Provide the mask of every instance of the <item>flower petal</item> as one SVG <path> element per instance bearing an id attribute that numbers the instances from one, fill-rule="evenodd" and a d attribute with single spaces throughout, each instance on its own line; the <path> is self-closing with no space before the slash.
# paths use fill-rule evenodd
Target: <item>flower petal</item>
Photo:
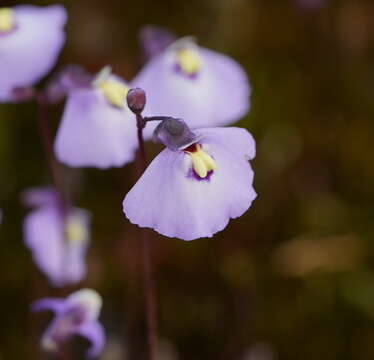
<path id="1" fill-rule="evenodd" d="M 86 272 L 85 257 L 88 245 L 88 238 L 79 243 L 71 243 L 65 244 L 64 227 L 58 210 L 53 206 L 42 206 L 41 208 L 31 212 L 26 217 L 23 224 L 24 238 L 25 245 L 31 250 L 33 259 L 42 272 L 47 276 L 52 285 L 57 286 L 63 286 L 67 284 L 77 283 L 83 278 Z M 86 213 L 75 208 L 70 216 L 76 217 L 78 222 L 84 227 L 88 227 L 88 221 Z"/>
<path id="2" fill-rule="evenodd" d="M 253 180 L 253 172 L 248 162 L 238 154 L 230 151 L 216 143 L 205 143 L 202 139 L 202 144 L 213 158 L 217 166 L 209 180 L 198 180 L 190 176 L 189 170 L 191 166 L 189 156 L 181 152 L 173 152 L 166 149 L 157 156 L 149 166 L 138 181 L 126 196 L 123 205 L 124 212 L 131 222 L 142 227 L 149 227 L 166 236 L 179 238 L 185 240 L 191 240 L 202 237 L 210 237 L 225 228 L 231 218 L 239 217 L 249 208 L 256 195 L 252 186 Z"/>
<path id="3" fill-rule="evenodd" d="M 121 109 L 116 108 L 107 103 L 107 102 L 99 91 L 94 89 L 81 89 L 70 92 L 62 119 L 57 135 L 55 145 L 56 155 L 61 162 L 73 167 L 95 167 L 103 169 L 113 166 L 120 167 L 134 159 L 134 154 L 137 148 L 136 126 L 135 117 L 131 114 L 127 108 Z"/>
<path id="4" fill-rule="evenodd" d="M 36 312 L 48 310 L 52 311 L 56 313 L 61 313 L 65 308 L 65 303 L 63 299 L 55 298 L 43 298 L 32 303 L 31 306 L 31 311 Z"/>
<path id="5" fill-rule="evenodd" d="M 248 77 L 243 68 L 235 60 L 225 55 L 201 47 L 201 52 L 205 62 L 210 71 L 216 75 L 214 78 L 214 96 L 216 100 L 214 104 L 214 112 L 212 116 L 216 119 L 215 125 L 226 125 L 231 124 L 236 121 L 245 116 L 250 107 L 250 96 L 251 90 Z"/>
<path id="6" fill-rule="evenodd" d="M 102 351 L 104 347 L 105 343 L 105 333 L 104 329 L 100 323 L 96 321 L 92 321 L 88 322 L 85 322 L 74 332 L 78 335 L 84 337 L 91 342 L 91 345 L 87 351 L 86 356 L 90 358 L 97 357 Z"/>
<path id="7" fill-rule="evenodd" d="M 164 115 L 182 118 L 192 128 L 231 124 L 246 114 L 249 108 L 249 85 L 247 76 L 238 63 L 226 56 L 203 48 L 199 48 L 203 63 L 202 69 L 195 78 L 189 78 L 176 72 L 170 59 L 170 50 L 152 58 L 139 73 L 132 83 L 132 87 L 139 87 L 144 89 L 147 95 L 147 102 L 144 114 L 147 116 Z M 147 139 L 150 135 L 156 124 L 149 124 L 145 130 Z"/>
<path id="8" fill-rule="evenodd" d="M 63 30 L 67 17 L 66 11 L 64 7 L 60 5 L 49 6 L 44 8 L 30 5 L 22 5 L 13 8 L 16 19 L 16 28 L 8 34 L 3 34 L 0 38 L 0 101 L 9 101 L 13 88 L 21 86 L 29 86 L 33 85 L 49 72 L 54 65 L 65 41 L 65 34 Z"/>
<path id="9" fill-rule="evenodd" d="M 254 158 L 256 153 L 256 146 L 255 141 L 253 137 L 246 129 L 235 127 L 224 127 L 220 128 L 203 128 L 194 130 L 194 132 L 198 138 L 200 138 L 207 143 L 216 145 L 223 148 L 237 156 L 244 156 L 246 160 L 250 160 Z"/>

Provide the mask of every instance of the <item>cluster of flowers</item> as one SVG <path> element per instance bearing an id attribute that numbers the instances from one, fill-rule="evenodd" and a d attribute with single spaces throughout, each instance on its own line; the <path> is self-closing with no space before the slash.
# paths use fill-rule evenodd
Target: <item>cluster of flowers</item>
<path id="1" fill-rule="evenodd" d="M 149 27 L 140 32 L 148 62 L 130 83 L 111 73 L 111 69 L 107 67 L 94 76 L 75 66 L 67 67 L 52 78 L 45 91 L 48 101 L 55 102 L 66 96 L 66 104 L 54 144 L 57 160 L 71 167 L 94 167 L 102 169 L 122 166 L 134 160 L 138 145 L 136 115 L 126 102 L 130 88 L 143 88 L 147 95 L 147 103 L 143 111 L 144 117 L 160 121 L 145 122 L 144 137 L 163 143 L 166 147 L 151 163 L 123 200 L 123 211 L 128 219 L 139 226 L 152 228 L 163 235 L 188 240 L 212 236 L 226 227 L 230 219 L 239 217 L 249 208 L 256 195 L 253 186 L 253 172 L 248 161 L 255 157 L 255 143 L 251 135 L 244 129 L 232 127 L 221 127 L 235 122 L 248 112 L 250 88 L 246 74 L 238 64 L 227 56 L 198 46 L 194 39 L 188 37 L 179 39 L 164 31 Z M 65 9 L 58 5 L 43 8 L 23 5 L 0 10 L 0 102 L 19 102 L 35 93 L 33 87 L 54 65 L 65 40 L 64 26 L 68 18 Z M 24 220 L 24 240 L 38 266 L 53 286 L 59 287 L 81 281 L 86 274 L 85 257 L 90 241 L 90 216 L 86 210 L 70 207 L 62 217 L 54 188 L 39 188 L 26 191 L 23 198 L 26 205 L 34 207 Z M 86 355 L 97 356 L 103 348 L 105 332 L 97 320 L 101 306 L 101 298 L 94 290 L 84 289 L 72 294 L 66 299 L 42 299 L 31 305 L 34 311 L 49 309 L 55 312 L 55 319 L 42 337 L 42 347 L 49 351 L 58 352 L 63 342 L 75 333 L 86 337 L 93 343 Z"/>

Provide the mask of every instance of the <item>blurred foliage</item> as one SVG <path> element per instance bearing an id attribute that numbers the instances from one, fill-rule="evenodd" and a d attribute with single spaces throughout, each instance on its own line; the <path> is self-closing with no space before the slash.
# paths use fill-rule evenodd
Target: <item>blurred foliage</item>
<path id="1" fill-rule="evenodd" d="M 224 52 L 238 60 L 249 73 L 253 89 L 251 113 L 237 125 L 247 127 L 256 137 L 258 153 L 253 165 L 255 172 L 255 186 L 259 195 L 250 211 L 212 239 L 201 239 L 188 243 L 153 235 L 157 282 L 159 332 L 162 342 L 160 359 L 240 359 L 261 360 L 282 359 L 366 360 L 374 358 L 374 190 L 374 167 L 371 148 L 374 131 L 374 16 L 374 3 L 370 0 L 324 0 L 320 7 L 305 8 L 296 0 L 207 0 L 175 1 L 63 0 L 69 12 L 68 39 L 59 64 L 78 63 L 95 72 L 110 62 L 117 73 L 130 80 L 140 68 L 137 38 L 138 29 L 147 23 L 164 26 L 180 35 L 195 35 L 202 45 Z M 0 166 L 2 170 L 0 196 L 4 217 L 1 229 L 0 276 L 1 302 L 0 359 L 44 359 L 37 342 L 47 318 L 28 314 L 28 304 L 33 298 L 63 294 L 48 287 L 45 280 L 32 264 L 30 255 L 22 243 L 22 219 L 25 213 L 19 201 L 19 192 L 31 186 L 46 184 L 50 181 L 37 132 L 35 104 L 0 105 Z M 75 170 L 63 168 L 65 184 L 77 204 L 90 210 L 94 217 L 93 243 L 89 255 L 89 275 L 82 285 L 97 288 L 105 300 L 102 318 L 109 335 L 107 350 L 102 359 L 141 359 L 144 354 L 144 320 L 142 312 L 142 278 L 139 266 L 139 249 L 136 228 L 125 221 L 121 212 L 121 200 L 136 178 L 136 166 L 131 165 L 119 170 Z M 54 126 L 57 126 L 62 106 L 54 109 Z M 160 149 L 151 143 L 148 149 L 153 157 Z M 51 1 L 30 1 L 34 4 L 47 5 Z M 7 6 L 20 1 L 1 1 Z"/>

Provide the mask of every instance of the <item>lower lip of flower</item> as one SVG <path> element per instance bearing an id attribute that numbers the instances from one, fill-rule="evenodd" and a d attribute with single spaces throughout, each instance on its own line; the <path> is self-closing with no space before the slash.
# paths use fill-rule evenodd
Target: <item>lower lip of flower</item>
<path id="1" fill-rule="evenodd" d="M 0 8 L 0 35 L 3 34 L 7 33 L 13 30 L 15 26 L 14 12 L 12 9 L 8 8 Z"/>
<path id="2" fill-rule="evenodd" d="M 182 150 L 191 157 L 192 163 L 192 170 L 194 177 L 200 180 L 209 180 L 211 176 L 217 167 L 216 163 L 212 157 L 204 151 L 199 143 L 195 143 Z"/>
<path id="3" fill-rule="evenodd" d="M 176 55 L 176 62 L 175 64 L 177 71 L 181 73 L 190 78 L 196 78 L 200 71 L 202 66 L 202 62 L 200 56 L 196 50 L 187 48 L 188 49 L 183 49 L 177 50 Z"/>

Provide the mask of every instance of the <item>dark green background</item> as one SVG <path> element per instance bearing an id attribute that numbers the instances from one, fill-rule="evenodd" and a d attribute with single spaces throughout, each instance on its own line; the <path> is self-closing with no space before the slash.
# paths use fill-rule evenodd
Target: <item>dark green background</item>
<path id="1" fill-rule="evenodd" d="M 251 112 L 238 125 L 248 128 L 257 140 L 257 156 L 253 163 L 258 197 L 249 212 L 212 239 L 200 239 L 189 243 L 152 235 L 157 281 L 158 318 L 162 354 L 158 359 L 289 360 L 368 360 L 374 358 L 374 190 L 373 138 L 374 130 L 374 3 L 369 0 L 326 0 L 320 9 L 303 9 L 296 0 L 204 0 L 176 1 L 148 0 L 126 1 L 73 0 L 64 2 L 69 13 L 67 42 L 59 64 L 77 63 L 95 72 L 110 63 L 115 72 L 130 80 L 140 68 L 137 35 L 139 28 L 147 23 L 164 26 L 180 35 L 196 35 L 201 45 L 226 53 L 239 61 L 249 73 L 253 89 Z M 48 287 L 44 278 L 35 268 L 22 241 L 21 224 L 25 211 L 19 200 L 20 192 L 28 187 L 46 184 L 50 181 L 38 135 L 35 104 L 0 105 L 0 199 L 5 216 L 0 231 L 0 359 L 44 359 L 37 342 L 49 316 L 28 314 L 28 303 L 36 298 L 64 294 Z M 145 346 L 142 298 L 142 279 L 137 228 L 125 221 L 121 211 L 122 198 L 136 179 L 136 165 L 131 165 L 119 170 L 74 170 L 62 168 L 66 188 L 78 205 L 89 209 L 93 215 L 93 239 L 88 261 L 90 274 L 81 285 L 96 288 L 104 298 L 102 319 L 108 333 L 108 346 L 101 360 L 143 359 Z M 57 126 L 62 106 L 53 109 L 53 127 Z M 151 144 L 148 149 L 153 158 L 160 148 Z M 2 1 L 1 5 L 12 5 L 20 2 Z M 50 1 L 33 1 L 30 3 L 46 5 Z"/>

